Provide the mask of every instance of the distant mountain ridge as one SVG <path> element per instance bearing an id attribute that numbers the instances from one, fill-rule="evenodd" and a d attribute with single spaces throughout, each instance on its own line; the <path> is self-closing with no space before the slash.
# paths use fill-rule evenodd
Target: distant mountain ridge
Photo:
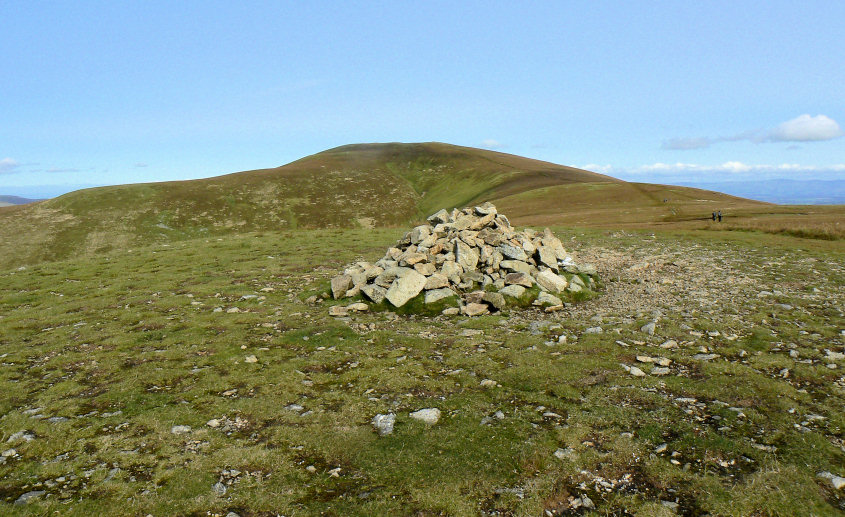
<path id="1" fill-rule="evenodd" d="M 713 182 L 681 182 L 681 185 L 729 193 L 733 195 L 769 202 L 781 204 L 845 204 L 845 180 L 809 180 L 787 179 L 772 179 L 768 180 Z"/>
<path id="2" fill-rule="evenodd" d="M 246 232 L 310 228 L 389 227 L 410 225 L 439 209 L 492 201 L 517 224 L 638 224 L 702 219 L 713 209 L 763 204 L 690 188 L 629 183 L 589 171 L 493 151 L 430 142 L 412 143 L 352 144 L 324 151 L 276 168 L 247 171 L 198 180 L 114 186 L 82 189 L 36 204 L 0 208 L 0 245 L 4 250 L 0 267 L 176 240 Z"/>
<path id="3" fill-rule="evenodd" d="M 0 206 L 4 206 L 21 205 L 42 201 L 42 199 L 30 199 L 17 196 L 9 195 L 0 195 Z"/>

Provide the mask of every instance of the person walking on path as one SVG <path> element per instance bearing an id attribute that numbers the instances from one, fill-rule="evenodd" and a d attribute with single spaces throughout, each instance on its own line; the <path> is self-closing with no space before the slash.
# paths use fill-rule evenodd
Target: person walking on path
<path id="1" fill-rule="evenodd" d="M 721 222 L 722 220 L 722 215 L 721 211 L 718 211 L 717 215 L 718 219 L 718 222 Z"/>
<path id="2" fill-rule="evenodd" d="M 715 221 L 716 221 L 716 213 L 715 211 L 711 213 L 712 217 L 712 220 Z"/>

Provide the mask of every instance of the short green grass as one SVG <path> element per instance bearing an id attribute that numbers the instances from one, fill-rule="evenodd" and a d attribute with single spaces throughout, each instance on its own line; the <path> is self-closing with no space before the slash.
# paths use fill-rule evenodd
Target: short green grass
<path id="1" fill-rule="evenodd" d="M 636 277 L 626 268 L 606 272 L 598 296 L 556 314 L 529 307 L 477 318 L 407 315 L 373 311 L 342 320 L 327 316 L 329 300 L 306 304 L 349 261 L 377 259 L 402 233 L 398 230 L 300 230 L 185 240 L 0 271 L 0 451 L 15 450 L 0 467 L 0 515 L 242 515 L 567 515 L 573 497 L 588 496 L 595 504 L 594 515 L 839 515 L 845 510 L 845 496 L 816 475 L 820 470 L 845 475 L 842 361 L 835 371 L 826 367 L 825 349 L 842 351 L 844 267 L 841 244 L 745 232 L 631 233 L 557 229 L 571 249 L 645 256 L 671 272 L 699 256 L 723 267 L 703 272 L 678 269 L 676 275 L 726 282 L 683 295 L 677 312 L 664 311 L 654 337 L 638 330 L 652 317 L 647 310 L 603 308 L 602 300 L 621 288 L 669 289 L 652 277 Z M 637 354 L 671 358 L 673 375 L 632 377 L 619 364 L 636 364 Z M 369 422 L 375 414 L 396 413 L 395 433 L 379 438 Z M 432 428 L 408 418 L 411 410 L 439 407 L 441 421 Z M 731 292 L 756 293 L 758 284 L 779 291 L 770 301 Z M 12 505 L 20 495 L 37 489 L 47 494 L 25 506 Z M 714 361 L 693 359 L 703 345 L 721 355 Z M 696 305 L 711 292 L 721 295 L 719 306 Z M 7 441 L 20 430 L 32 433 L 36 439 Z M 172 434 L 174 425 L 190 425 L 188 434 Z M 799 363 L 787 354 L 794 349 L 810 363 Z M 680 345 L 670 350 L 658 346 L 670 338 Z M 483 379 L 493 379 L 499 387 L 481 387 Z M 225 495 L 212 489 L 222 480 Z M 602 325 L 602 334 L 583 332 Z"/>

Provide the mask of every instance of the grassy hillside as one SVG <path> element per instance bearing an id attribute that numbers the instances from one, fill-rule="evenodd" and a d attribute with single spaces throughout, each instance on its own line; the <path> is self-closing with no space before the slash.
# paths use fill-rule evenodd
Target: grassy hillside
<path id="1" fill-rule="evenodd" d="M 277 229 L 392 226 L 405 225 L 442 207 L 452 207 L 542 186 L 586 181 L 610 182 L 614 179 L 585 171 L 501 153 L 434 143 L 418 144 L 367 144 L 339 147 L 272 169 L 256 170 L 199 180 L 93 188 L 74 192 L 32 206 L 0 208 L 0 247 L 6 251 L 0 259 L 0 267 L 159 242 L 167 242 L 196 237 Z"/>
<path id="2" fill-rule="evenodd" d="M 37 204 L 0 208 L 0 268 L 165 242 L 256 231 L 331 228 L 405 227 L 437 210 L 491 200 L 518 225 L 572 224 L 581 226 L 706 228 L 710 212 L 721 209 L 733 227 L 778 230 L 800 222 L 804 234 L 841 238 L 842 229 L 837 221 L 844 208 L 795 207 L 787 208 L 697 189 L 625 182 L 579 169 L 497 152 L 437 143 L 405 144 L 351 144 L 319 153 L 277 168 L 248 171 L 200 180 L 106 187 L 81 190 Z M 776 224 L 772 216 L 791 216 Z M 806 217 L 808 211 L 822 215 Z"/>
<path id="3" fill-rule="evenodd" d="M 308 303 L 348 261 L 377 258 L 402 233 L 399 229 L 329 230 L 252 233 L 119 250 L 0 273 L 0 515 L 226 515 L 231 511 L 243 517 L 282 515 L 842 515 L 845 494 L 819 473 L 845 474 L 842 308 L 845 284 L 842 243 L 746 232 L 555 231 L 580 258 L 596 265 L 605 284 L 599 296 L 554 314 L 532 309 L 476 318 L 398 317 L 386 312 L 359 313 L 345 320 L 328 317 L 329 300 Z M 378 436 L 370 419 L 391 412 L 397 416 L 393 434 Z M 421 408 L 438 408 L 442 414 L 437 425 L 426 426 L 408 415 Z M 655 321 L 653 335 L 642 328 Z"/>

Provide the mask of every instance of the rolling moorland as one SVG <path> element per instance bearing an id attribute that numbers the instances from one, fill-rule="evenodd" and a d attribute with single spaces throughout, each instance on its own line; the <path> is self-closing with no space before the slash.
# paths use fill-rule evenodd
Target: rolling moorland
<path id="1" fill-rule="evenodd" d="M 346 145 L 281 167 L 194 181 L 89 189 L 32 205 L 0 208 L 0 511 L 4 515 L 444 515 L 839 515 L 845 512 L 845 306 L 844 207 L 783 207 L 690 188 L 628 183 L 572 168 L 497 153 L 437 144 Z M 479 317 L 402 315 L 376 310 L 330 318 L 329 280 L 353 260 L 375 260 L 416 222 L 439 209 L 490 201 L 517 226 L 550 227 L 579 262 L 597 266 L 598 295 L 551 313 L 528 306 Z M 394 433 L 380 437 L 370 421 L 385 412 L 397 414 Z M 422 408 L 439 408 L 440 421 L 429 426 L 408 416 Z M 721 225 L 708 220 L 713 209 L 727 215 Z"/>

